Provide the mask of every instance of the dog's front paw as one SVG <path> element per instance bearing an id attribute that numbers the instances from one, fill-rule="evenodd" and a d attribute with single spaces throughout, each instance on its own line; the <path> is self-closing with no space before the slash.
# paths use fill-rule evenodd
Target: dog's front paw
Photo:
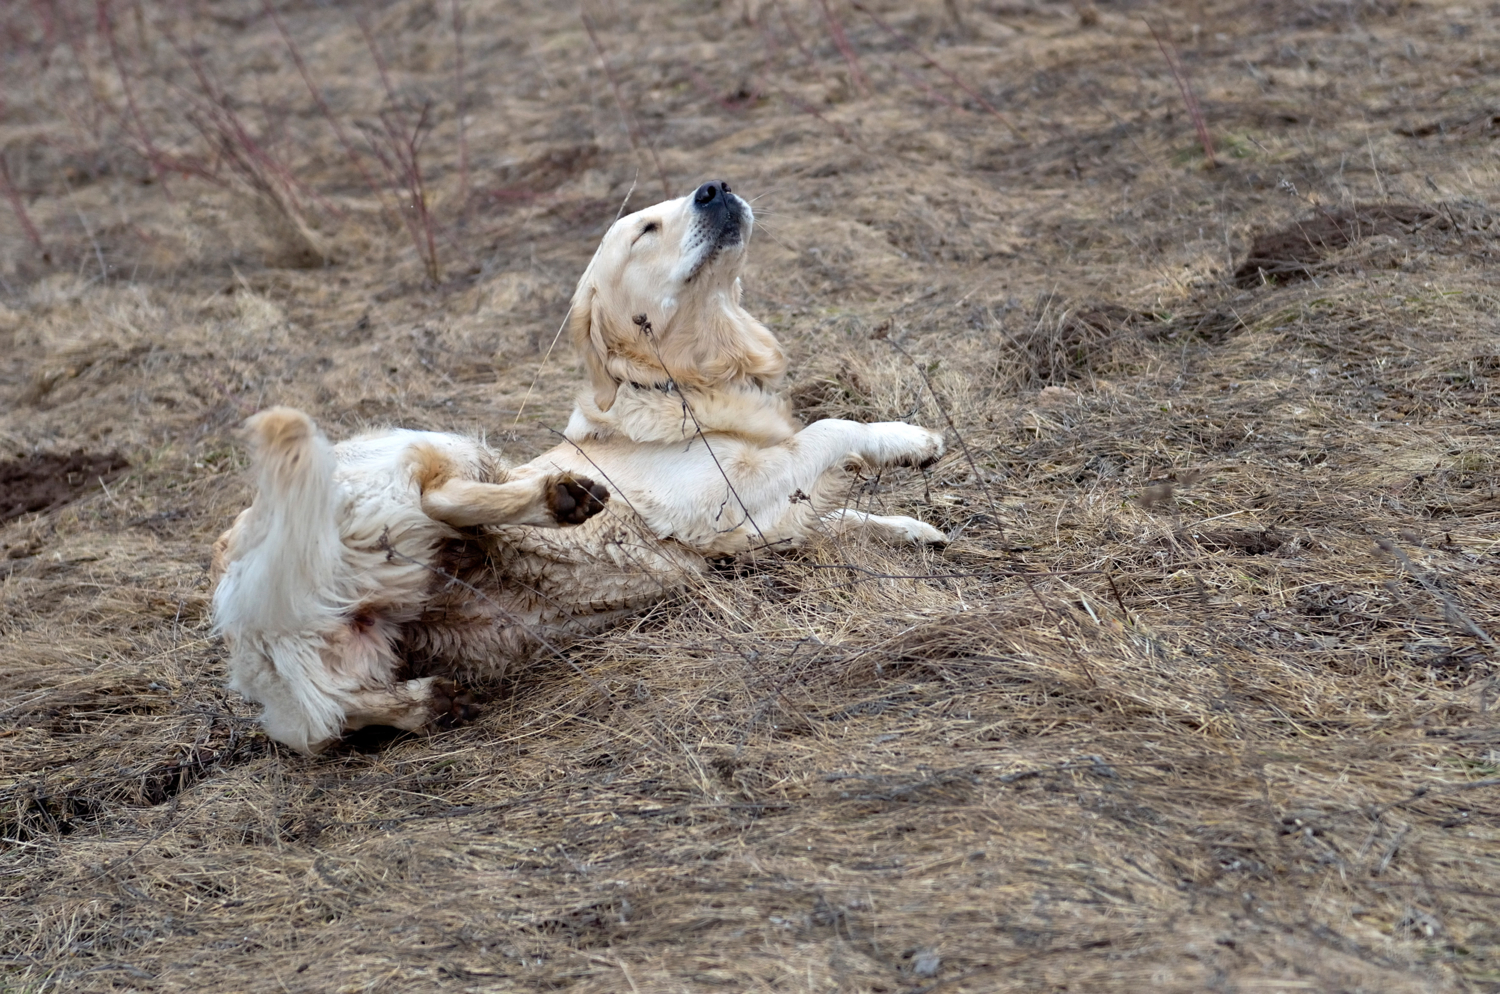
<path id="1" fill-rule="evenodd" d="M 548 507 L 559 525 L 575 525 L 583 523 L 603 509 L 610 496 L 606 488 L 587 478 L 562 475 L 552 482 L 548 495 Z"/>
<path id="2" fill-rule="evenodd" d="M 900 422 L 885 422 L 870 425 L 873 436 L 869 451 L 864 454 L 865 458 L 879 466 L 908 466 L 924 469 L 936 462 L 945 450 L 943 435 L 929 429 Z"/>
<path id="3" fill-rule="evenodd" d="M 913 544 L 937 546 L 944 546 L 948 544 L 947 536 L 937 528 L 920 520 L 903 516 L 897 516 L 900 526 L 904 531 L 904 540 Z"/>
<path id="4" fill-rule="evenodd" d="M 431 696 L 429 703 L 432 713 L 431 724 L 439 728 L 453 728 L 475 719 L 480 712 L 474 696 L 447 679 L 438 679 L 433 681 L 430 688 Z"/>

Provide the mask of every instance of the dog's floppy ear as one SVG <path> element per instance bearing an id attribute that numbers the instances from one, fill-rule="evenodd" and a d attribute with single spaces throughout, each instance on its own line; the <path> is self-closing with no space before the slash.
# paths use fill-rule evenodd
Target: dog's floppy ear
<path id="1" fill-rule="evenodd" d="M 612 408 L 620 384 L 607 372 L 608 350 L 603 321 L 594 313 L 598 297 L 593 286 L 586 282 L 581 282 L 574 296 L 568 320 L 571 338 L 583 357 L 591 382 L 595 404 L 602 412 Z"/>

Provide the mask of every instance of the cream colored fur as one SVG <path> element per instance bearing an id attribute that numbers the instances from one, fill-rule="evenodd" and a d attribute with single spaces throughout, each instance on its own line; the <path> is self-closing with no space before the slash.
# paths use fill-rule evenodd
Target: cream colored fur
<path id="1" fill-rule="evenodd" d="M 869 515 L 844 507 L 855 472 L 928 464 L 944 452 L 940 433 L 899 422 L 869 424 L 830 419 L 801 428 L 779 391 L 786 361 L 775 336 L 741 306 L 740 272 L 754 219 L 748 206 L 721 184 L 707 184 L 695 194 L 623 217 L 610 228 L 578 284 L 568 320 L 592 387 L 580 397 L 561 444 L 529 463 L 505 470 L 482 445 L 453 436 L 391 431 L 329 447 L 303 415 L 282 410 L 260 414 L 251 426 L 259 495 L 223 541 L 224 577 L 215 595 L 216 620 L 230 647 L 232 686 L 265 706 L 269 734 L 301 750 L 317 750 L 345 730 L 375 723 L 417 728 L 450 710 L 455 692 L 434 677 L 495 677 L 510 660 L 663 597 L 705 567 L 705 556 L 795 545 L 814 535 L 868 535 L 892 542 L 941 543 L 943 534 L 913 517 Z M 614 495 L 604 512 L 571 529 L 520 527 L 548 523 L 537 502 L 559 479 L 601 479 Z M 461 541 L 457 528 L 485 526 Z"/>
<path id="2" fill-rule="evenodd" d="M 430 569 L 443 547 L 464 537 L 427 510 L 449 511 L 458 495 L 469 499 L 453 516 L 468 524 L 557 524 L 548 499 L 564 476 L 532 473 L 514 483 L 496 454 L 474 439 L 437 433 L 394 430 L 362 435 L 333 447 L 303 412 L 274 407 L 247 422 L 257 494 L 254 502 L 218 541 L 214 551 L 214 621 L 229 650 L 230 687 L 264 706 L 263 722 L 270 736 L 304 752 L 318 751 L 347 730 L 380 723 L 415 730 L 439 716 L 437 702 L 453 703 L 433 677 L 401 679 L 401 626 L 419 619 L 442 579 Z"/>
<path id="3" fill-rule="evenodd" d="M 740 275 L 754 219 L 748 204 L 718 184 L 706 184 L 696 195 L 662 203 L 621 219 L 609 229 L 577 286 L 570 315 L 571 332 L 589 370 L 593 390 L 581 396 L 565 432 L 566 441 L 517 471 L 589 472 L 625 499 L 611 509 L 613 517 L 633 516 L 648 535 L 676 541 L 701 554 L 735 553 L 761 545 L 793 545 L 816 533 L 851 534 L 860 531 L 885 540 L 939 543 L 945 537 L 935 529 L 913 518 L 876 516 L 845 509 L 851 470 L 928 464 L 944 452 L 941 434 L 900 422 L 869 424 L 830 419 L 801 428 L 778 390 L 785 371 L 785 358 L 775 337 L 742 306 Z M 721 220 L 699 200 L 708 186 L 720 187 L 709 201 L 728 204 Z"/>

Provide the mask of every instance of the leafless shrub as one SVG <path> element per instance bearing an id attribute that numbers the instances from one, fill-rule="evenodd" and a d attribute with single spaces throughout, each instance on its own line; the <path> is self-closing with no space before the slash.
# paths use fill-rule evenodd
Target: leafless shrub
<path id="1" fill-rule="evenodd" d="M 818 0 L 828 34 L 848 67 L 851 83 L 861 96 L 867 98 L 871 95 L 870 84 L 860 65 L 858 56 L 849 40 L 841 22 L 834 13 L 826 0 Z"/>
<path id="2" fill-rule="evenodd" d="M 290 167 L 270 150 L 264 137 L 256 135 L 235 108 L 235 102 L 212 74 L 197 51 L 179 44 L 174 37 L 171 43 L 190 68 L 199 86 L 196 93 L 178 89 L 179 98 L 187 105 L 183 117 L 196 130 L 211 151 L 215 162 L 227 166 L 240 187 L 248 193 L 266 232 L 278 246 L 278 262 L 303 268 L 323 264 L 331 258 L 331 251 L 310 222 L 306 203 L 310 195 L 294 176 Z M 201 177 L 219 181 L 217 170 L 209 166 L 195 170 Z"/>
<path id="3" fill-rule="evenodd" d="M 404 192 L 400 215 L 413 244 L 417 249 L 429 281 L 435 285 L 441 282 L 442 274 L 438 256 L 435 230 L 436 224 L 430 208 L 420 155 L 423 142 L 431 130 L 431 101 L 425 101 L 417 111 L 414 121 L 395 109 L 383 110 L 379 116 L 379 124 L 361 122 L 357 125 L 365 135 L 368 148 L 381 167 L 389 183 Z"/>

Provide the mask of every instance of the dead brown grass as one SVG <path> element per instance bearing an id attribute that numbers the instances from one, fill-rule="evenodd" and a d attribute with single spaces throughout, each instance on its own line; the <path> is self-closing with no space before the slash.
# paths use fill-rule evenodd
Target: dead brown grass
<path id="1" fill-rule="evenodd" d="M 597 47 L 576 15 L 539 3 L 377 2 L 362 10 L 390 77 L 387 88 L 353 9 L 276 3 L 328 111 L 319 109 L 259 0 L 112 4 L 110 38 L 90 3 L 36 0 L 0 10 L 4 203 L 0 219 L 0 458 L 119 452 L 131 469 L 74 500 L 0 524 L 0 978 L 14 991 L 1348 990 L 1500 990 L 1500 770 L 1497 270 L 1495 10 L 1385 3 L 867 5 L 878 23 L 839 0 L 721 5 L 589 4 Z M 221 652 L 206 628 L 208 543 L 247 498 L 234 425 L 272 402 L 302 405 L 337 433 L 382 423 L 486 432 L 520 459 L 548 445 L 582 377 L 569 356 L 545 361 L 575 277 L 622 202 L 654 200 L 657 169 L 676 190 L 723 175 L 762 215 L 746 294 L 794 353 L 794 395 L 807 416 L 905 417 L 962 434 L 931 475 L 874 480 L 850 499 L 940 523 L 955 539 L 941 554 L 834 545 L 722 567 L 685 596 L 567 649 L 576 669 L 544 663 L 509 678 L 476 725 L 305 760 L 269 748 L 245 703 L 221 691 Z M 427 255 L 388 205 L 418 194 L 365 182 L 337 132 L 431 108 L 420 166 L 434 239 Z M 207 99 L 187 52 L 216 80 L 257 155 L 183 116 Z M 1209 171 L 1147 16 L 1189 71 L 1221 165 Z"/>

